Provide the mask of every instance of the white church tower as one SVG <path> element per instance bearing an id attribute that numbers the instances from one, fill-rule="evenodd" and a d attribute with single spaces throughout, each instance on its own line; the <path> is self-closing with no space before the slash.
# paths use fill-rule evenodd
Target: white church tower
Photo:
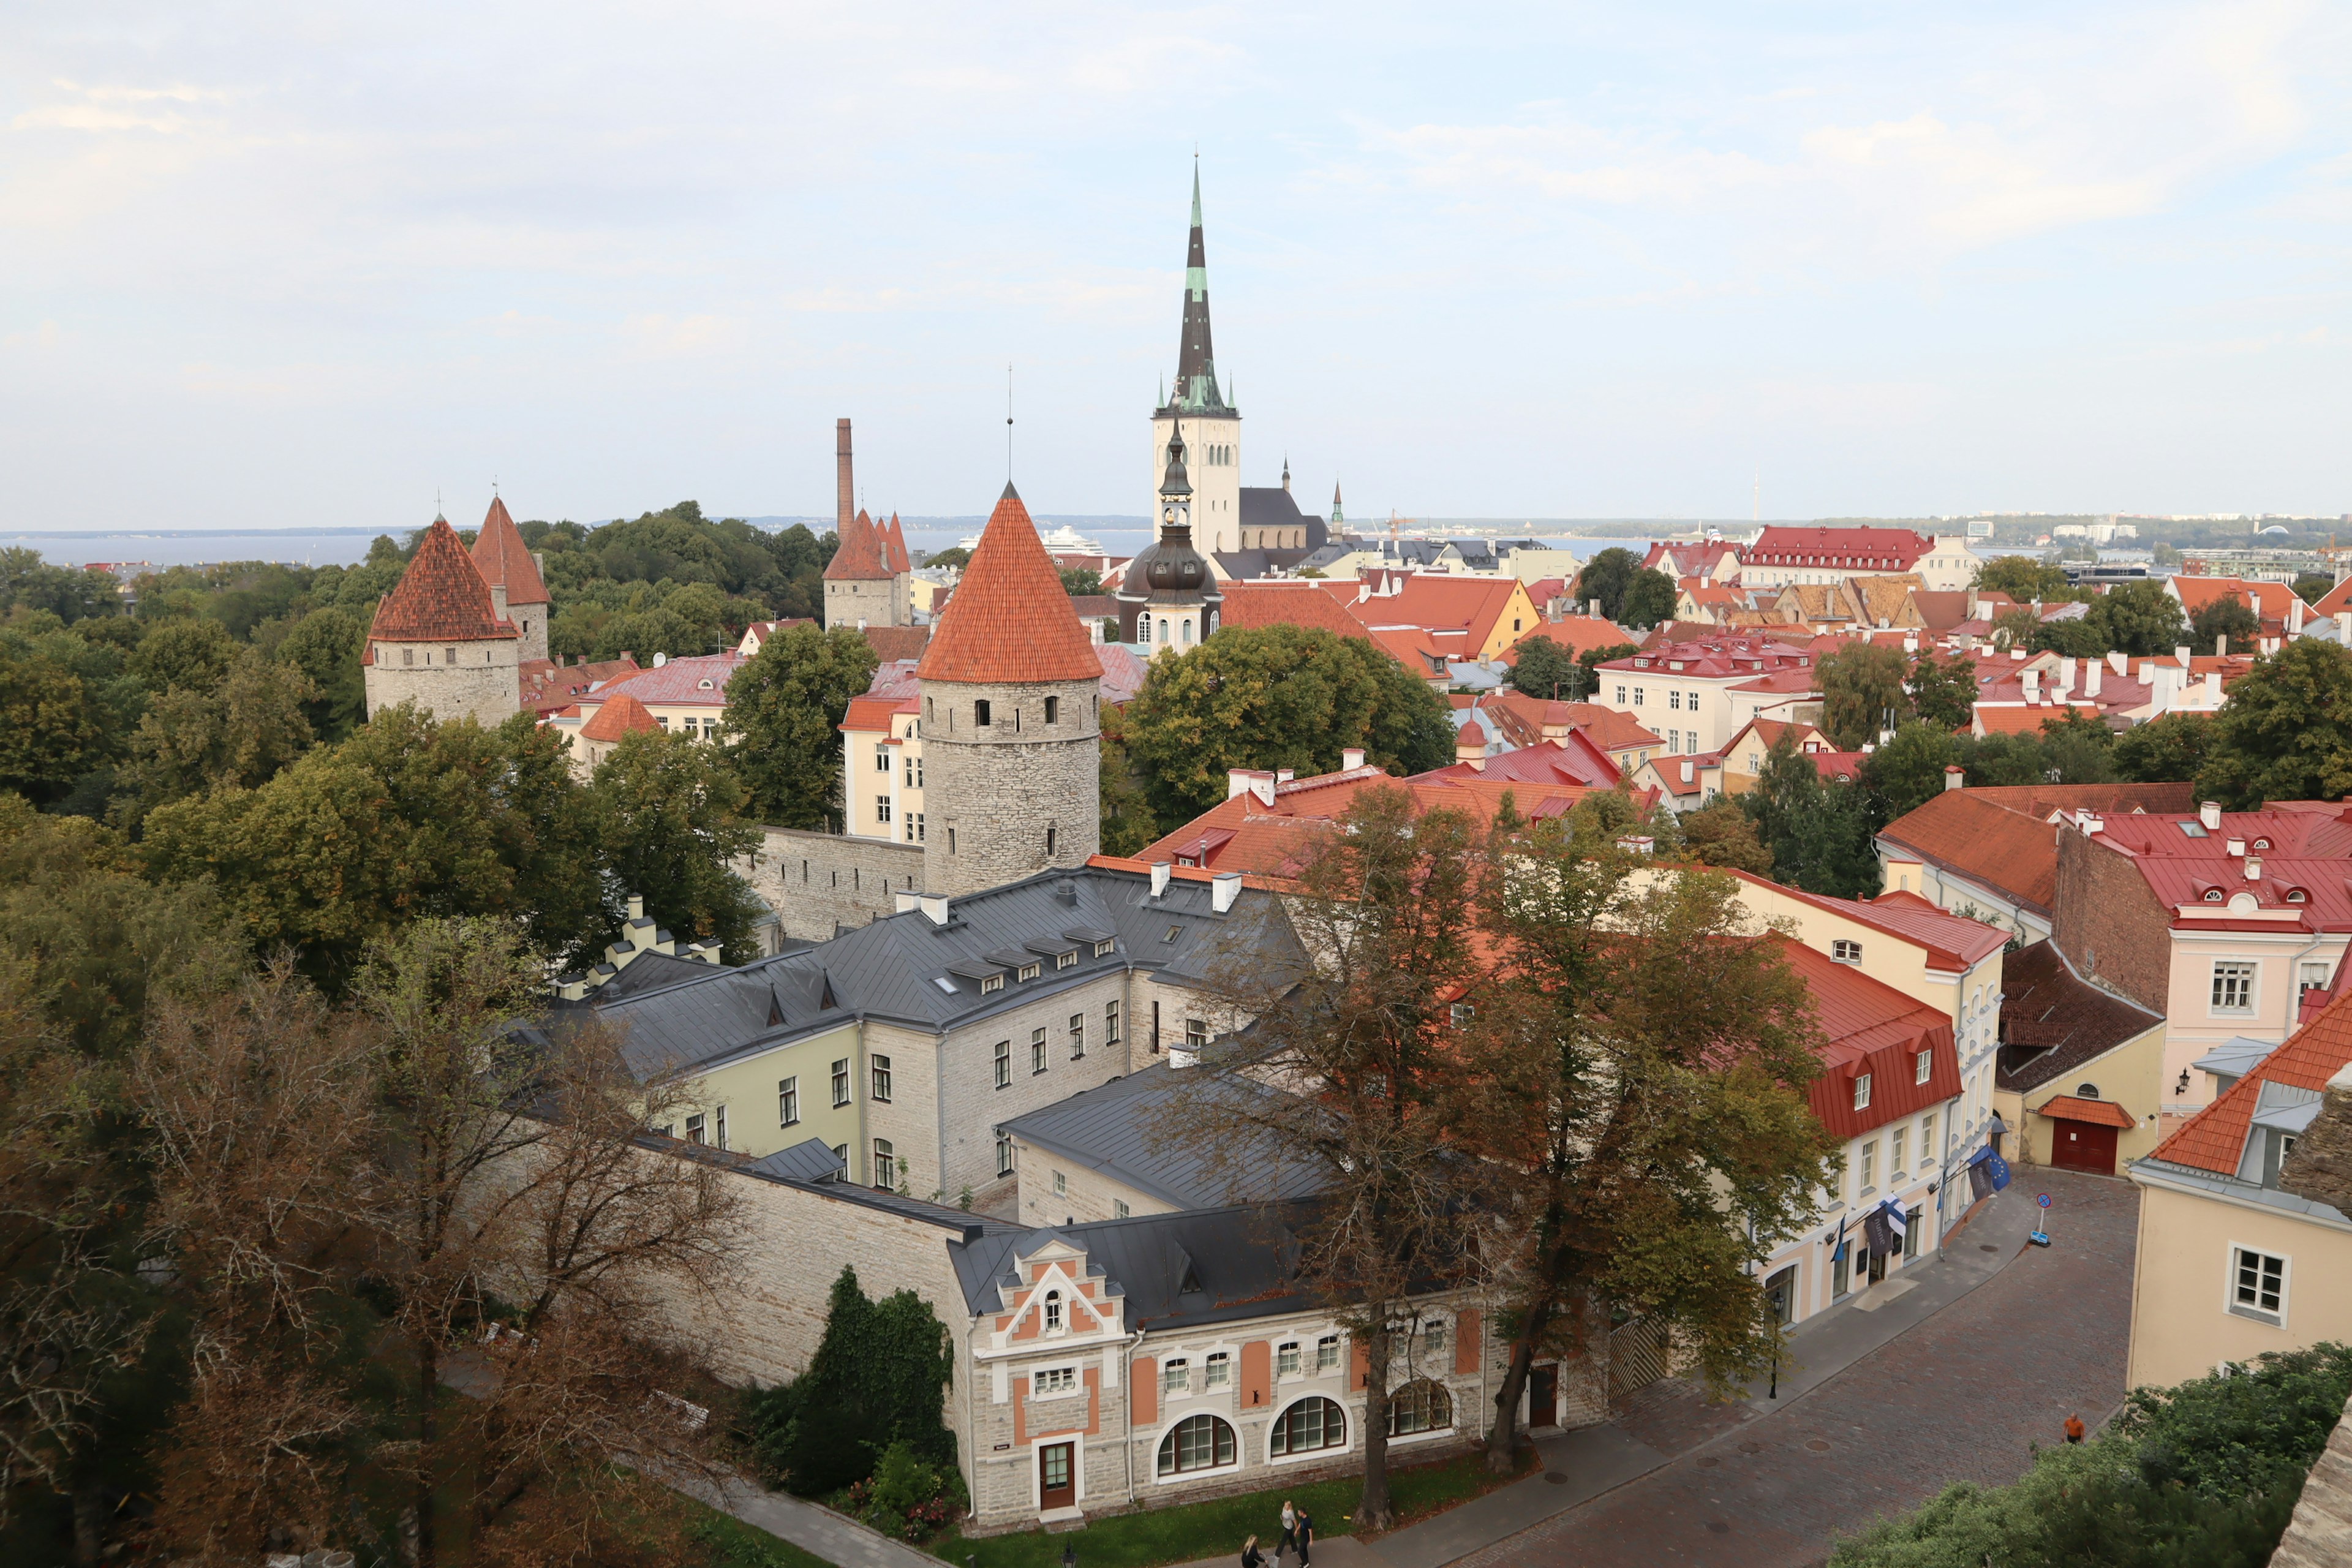
<path id="1" fill-rule="evenodd" d="M 1179 362 L 1173 395 L 1152 416 L 1151 481 L 1155 493 L 1170 468 L 1177 420 L 1184 421 L 1186 437 L 1181 460 L 1191 478 L 1192 546 L 1209 557 L 1243 548 L 1238 449 L 1240 416 L 1227 402 L 1218 384 L 1213 352 L 1199 179 L 1196 162 Z"/>

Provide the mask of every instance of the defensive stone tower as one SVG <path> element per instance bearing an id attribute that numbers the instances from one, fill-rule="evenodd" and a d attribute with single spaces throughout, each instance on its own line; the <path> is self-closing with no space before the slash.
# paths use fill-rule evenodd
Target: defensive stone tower
<path id="1" fill-rule="evenodd" d="M 496 614 L 514 625 L 519 635 L 519 658 L 524 662 L 548 659 L 551 601 L 537 559 L 528 549 L 501 499 L 494 497 L 470 554 L 489 590 Z"/>
<path id="2" fill-rule="evenodd" d="M 924 837 L 924 891 L 952 896 L 992 888 L 1046 868 L 1079 867 L 1099 845 L 1099 708 L 1101 665 L 1016 490 L 1008 483 L 917 668 L 929 821 Z"/>
<path id="3" fill-rule="evenodd" d="M 490 588 L 446 520 L 437 514 L 399 583 L 378 605 L 362 659 L 368 716 L 407 700 L 446 721 L 471 715 L 485 725 L 495 725 L 520 710 L 519 630 L 497 612 Z"/>

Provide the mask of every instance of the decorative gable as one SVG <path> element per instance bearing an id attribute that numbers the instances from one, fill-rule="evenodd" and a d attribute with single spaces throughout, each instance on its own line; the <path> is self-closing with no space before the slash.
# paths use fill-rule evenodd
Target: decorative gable
<path id="1" fill-rule="evenodd" d="M 1000 1350 L 1051 1342 L 1085 1342 L 1123 1335 L 1123 1296 L 1098 1268 L 1091 1267 L 1085 1248 L 1051 1235 L 996 1281 L 1002 1310 L 991 1324 L 992 1347 Z"/>

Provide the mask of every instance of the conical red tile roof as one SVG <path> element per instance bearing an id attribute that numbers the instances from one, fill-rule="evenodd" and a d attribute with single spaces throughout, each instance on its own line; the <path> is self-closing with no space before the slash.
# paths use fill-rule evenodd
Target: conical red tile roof
<path id="1" fill-rule="evenodd" d="M 599 742 L 617 742 L 628 733 L 653 731 L 660 727 L 655 718 L 640 700 L 624 691 L 615 693 L 602 704 L 597 712 L 589 719 L 580 732 L 583 739 Z"/>
<path id="2" fill-rule="evenodd" d="M 1019 682 L 1100 679 L 1102 666 L 1063 588 L 1058 573 L 1013 487 L 1008 483 L 918 665 L 918 678 L 964 682 Z"/>
<path id="3" fill-rule="evenodd" d="M 397 585 L 378 605 L 370 632 L 371 639 L 419 642 L 514 638 L 520 635 L 513 624 L 497 616 L 487 583 L 446 519 L 437 515 Z"/>
<path id="4" fill-rule="evenodd" d="M 470 554 L 488 587 L 505 589 L 508 605 L 547 605 L 551 599 L 536 563 L 502 501 L 495 496 Z"/>
<path id="5" fill-rule="evenodd" d="M 893 575 L 886 557 L 887 550 L 881 532 L 877 531 L 866 512 L 861 508 L 840 538 L 835 553 L 822 575 L 828 581 L 850 581 L 887 579 Z"/>
<path id="6" fill-rule="evenodd" d="M 911 572 L 911 563 L 898 516 L 894 511 L 885 530 L 887 545 L 887 564 L 894 574 Z"/>

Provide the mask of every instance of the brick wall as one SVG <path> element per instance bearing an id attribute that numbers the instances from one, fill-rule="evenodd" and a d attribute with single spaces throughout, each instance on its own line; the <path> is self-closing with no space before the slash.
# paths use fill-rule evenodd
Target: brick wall
<path id="1" fill-rule="evenodd" d="M 2170 916 L 2129 858 L 2072 828 L 2058 833 L 2058 866 L 2053 939 L 2081 973 L 2159 1014 L 2168 1012 L 2171 951 Z"/>
<path id="2" fill-rule="evenodd" d="M 471 716 L 487 727 L 496 725 L 520 710 L 517 639 L 500 638 L 476 642 L 424 644 L 374 641 L 374 660 L 363 668 L 363 686 L 369 716 L 408 700 L 445 721 Z M 457 657 L 455 665 L 446 662 L 453 647 Z M 415 654 L 415 664 L 404 663 L 404 654 Z"/>
<path id="3" fill-rule="evenodd" d="M 923 851 L 920 847 L 845 836 L 770 826 L 762 829 L 763 842 L 749 865 L 737 868 L 777 912 L 784 935 L 815 942 L 831 940 L 839 928 L 856 928 L 896 909 L 893 892 L 922 888 Z"/>
<path id="4" fill-rule="evenodd" d="M 1053 867 L 1079 867 L 1099 847 L 1099 680 L 1007 685 L 922 682 L 926 812 L 924 889 L 953 895 L 997 887 Z M 983 700 L 991 704 L 991 724 L 977 724 L 974 706 Z M 1044 722 L 1046 699 L 1056 700 L 1056 721 Z M 1053 829 L 1054 849 L 1046 852 L 1047 828 Z"/>

